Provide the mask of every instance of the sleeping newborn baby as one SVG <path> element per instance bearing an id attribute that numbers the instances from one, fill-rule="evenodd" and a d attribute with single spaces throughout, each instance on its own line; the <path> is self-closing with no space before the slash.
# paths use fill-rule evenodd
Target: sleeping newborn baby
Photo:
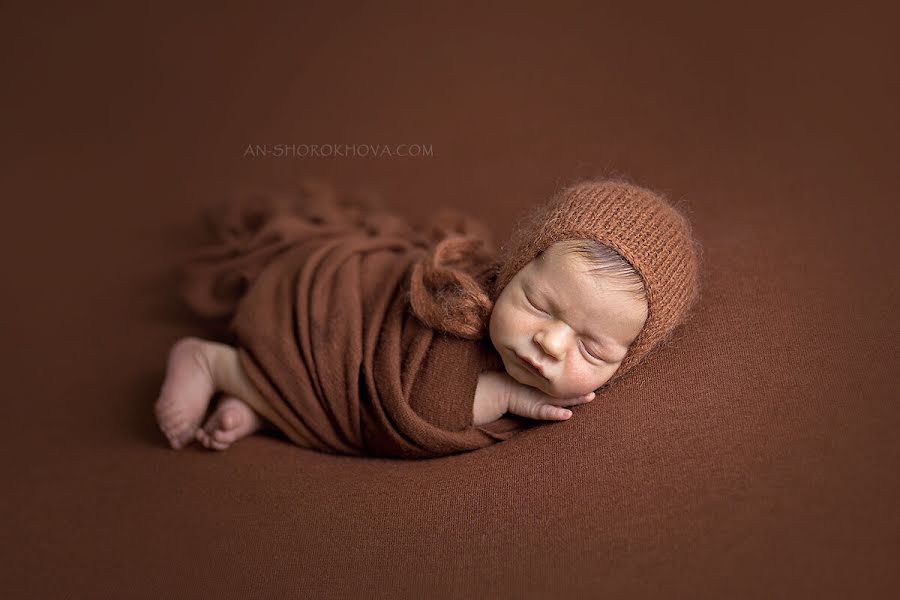
<path id="1" fill-rule="evenodd" d="M 522 268 L 506 286 L 495 304 L 489 323 L 490 341 L 502 358 L 505 369 L 497 379 L 506 393 L 487 394 L 481 399 L 476 392 L 474 423 L 479 424 L 495 420 L 507 412 L 537 419 L 568 419 L 573 413 L 564 407 L 591 401 L 596 391 L 613 376 L 646 322 L 648 311 L 646 296 L 641 279 L 613 250 L 590 240 L 566 240 L 555 243 Z M 487 385 L 493 374 L 486 374 L 482 382 Z"/>
<path id="2" fill-rule="evenodd" d="M 194 439 L 209 449 L 224 450 L 236 441 L 261 429 L 282 433 L 298 445 L 327 452 L 405 457 L 433 457 L 479 448 L 506 439 L 537 422 L 567 420 L 573 407 L 585 404 L 659 346 L 686 317 L 698 294 L 696 246 L 686 219 L 659 194 L 622 180 L 586 180 L 566 187 L 520 222 L 499 256 L 472 223 L 433 228 L 428 235 L 385 213 L 307 198 L 302 206 L 281 202 L 254 214 L 243 207 L 219 226 L 220 245 L 199 253 L 187 270 L 184 298 L 199 315 L 229 318 L 236 346 L 191 337 L 178 341 L 170 351 L 165 379 L 155 409 L 158 424 L 173 448 L 180 449 Z M 221 397 L 209 416 L 208 406 L 216 393 Z"/>

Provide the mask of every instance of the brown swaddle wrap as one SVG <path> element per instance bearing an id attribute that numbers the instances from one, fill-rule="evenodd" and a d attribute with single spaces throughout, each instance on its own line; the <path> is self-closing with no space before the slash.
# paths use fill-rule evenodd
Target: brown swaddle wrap
<path id="1" fill-rule="evenodd" d="M 446 334 L 422 323 L 410 310 L 411 277 L 419 287 L 435 282 L 448 289 L 462 289 L 440 278 L 469 277 L 485 290 L 497 272 L 496 257 L 485 229 L 473 220 L 446 211 L 419 229 L 382 208 L 376 197 L 336 195 L 329 185 L 306 183 L 298 196 L 246 196 L 218 207 L 211 215 L 215 242 L 189 255 L 181 270 L 181 292 L 186 303 L 200 316 L 229 319 L 229 330 L 235 335 L 241 364 L 263 399 L 262 403 L 245 398 L 293 442 L 304 447 L 330 453 L 411 458 L 426 458 L 473 450 L 507 439 L 532 423 L 511 414 L 481 428 L 472 425 L 474 395 L 480 371 L 502 369 L 502 362 L 478 325 L 485 320 L 483 298 L 473 298 L 472 339 Z M 442 269 L 441 260 L 455 261 L 455 269 Z"/>
<path id="2" fill-rule="evenodd" d="M 299 196 L 261 196 L 240 198 L 212 214 L 215 243 L 191 255 L 183 267 L 183 297 L 198 315 L 227 318 L 238 343 L 240 361 L 264 400 L 246 400 L 298 445 L 327 452 L 417 458 L 440 456 L 486 447 L 538 423 L 509 414 L 488 425 L 472 426 L 474 397 L 480 371 L 504 369 L 487 333 L 494 302 L 515 274 L 551 244 L 568 239 L 590 239 L 616 250 L 642 278 L 648 301 L 648 319 L 607 387 L 668 341 L 673 330 L 685 321 L 699 294 L 699 248 L 686 217 L 660 193 L 622 179 L 587 179 L 562 188 L 546 203 L 533 208 L 517 225 L 502 251 L 495 251 L 486 227 L 471 218 L 444 211 L 420 228 L 385 210 L 374 196 L 337 196 L 330 186 L 308 181 Z"/>

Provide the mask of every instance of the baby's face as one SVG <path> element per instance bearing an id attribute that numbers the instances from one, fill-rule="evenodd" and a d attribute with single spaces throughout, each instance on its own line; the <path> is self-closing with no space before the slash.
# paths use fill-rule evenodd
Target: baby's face
<path id="1" fill-rule="evenodd" d="M 578 256 L 565 252 L 568 242 L 558 242 L 529 263 L 512 278 L 495 303 L 489 327 L 491 341 L 501 356 L 507 373 L 520 383 L 537 388 L 549 395 L 560 398 L 574 397 L 594 391 L 611 378 L 624 358 L 630 345 L 640 332 L 647 318 L 647 304 L 632 297 L 628 292 L 620 290 L 603 276 L 584 272 L 587 266 Z M 533 363 L 538 369 L 527 366 L 527 362 Z"/>

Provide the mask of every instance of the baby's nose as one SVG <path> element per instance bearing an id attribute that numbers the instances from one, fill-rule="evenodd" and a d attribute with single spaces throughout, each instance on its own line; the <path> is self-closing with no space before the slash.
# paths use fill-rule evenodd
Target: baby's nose
<path id="1" fill-rule="evenodd" d="M 565 324 L 560 323 L 558 326 L 550 324 L 535 335 L 534 340 L 545 353 L 558 360 L 564 355 L 567 342 L 567 333 Z"/>

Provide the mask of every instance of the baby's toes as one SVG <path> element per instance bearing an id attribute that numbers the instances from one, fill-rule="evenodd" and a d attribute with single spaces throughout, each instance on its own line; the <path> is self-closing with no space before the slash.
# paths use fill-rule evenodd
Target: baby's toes
<path id="1" fill-rule="evenodd" d="M 239 412 L 226 405 L 224 405 L 220 411 L 219 420 L 219 424 L 216 433 L 233 432 L 241 423 L 241 416 Z"/>
<path id="2" fill-rule="evenodd" d="M 205 445 L 206 441 L 210 438 L 203 428 L 198 428 L 195 432 L 195 440 Z"/>
<path id="3" fill-rule="evenodd" d="M 221 450 L 227 449 L 238 437 L 238 427 L 240 423 L 240 415 L 229 409 L 228 404 L 220 403 L 214 414 L 209 417 L 204 425 L 196 431 L 195 438 L 208 449 Z"/>
<path id="4" fill-rule="evenodd" d="M 190 424 L 183 417 L 179 416 L 160 424 L 160 429 L 166 437 L 173 448 L 180 449 L 192 436 L 190 429 Z"/>
<path id="5" fill-rule="evenodd" d="M 222 450 L 227 449 L 230 445 L 230 443 L 219 441 L 215 439 L 214 434 L 210 434 L 202 428 L 197 430 L 194 438 L 206 448 L 212 450 Z"/>
<path id="6" fill-rule="evenodd" d="M 224 414 L 220 422 L 220 427 L 215 430 L 211 436 L 213 440 L 219 443 L 223 443 L 230 444 L 238 440 L 241 436 L 241 432 L 238 426 L 240 423 L 240 415 Z"/>
<path id="7" fill-rule="evenodd" d="M 210 446 L 211 439 L 208 433 L 202 428 L 198 428 L 195 433 L 195 439 L 205 447 L 209 448 Z"/>
<path id="8" fill-rule="evenodd" d="M 228 449 L 232 444 L 229 442 L 223 442 L 213 439 L 207 447 L 214 450 L 220 451 Z"/>
<path id="9" fill-rule="evenodd" d="M 169 439 L 175 449 L 180 449 L 188 445 L 194 437 L 194 429 L 192 429 L 193 425 L 189 424 L 183 426 L 170 434 Z"/>

